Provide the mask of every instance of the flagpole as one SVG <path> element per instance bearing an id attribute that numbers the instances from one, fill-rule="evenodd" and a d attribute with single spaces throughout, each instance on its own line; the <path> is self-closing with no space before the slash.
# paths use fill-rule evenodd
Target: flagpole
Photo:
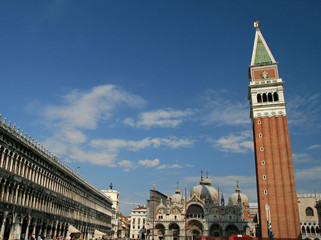
<path id="1" fill-rule="evenodd" d="M 152 239 L 154 240 L 154 235 L 155 221 L 155 184 L 153 184 L 153 235 Z"/>
<path id="2" fill-rule="evenodd" d="M 221 219 L 220 204 L 220 197 L 219 184 L 218 185 L 218 204 L 219 218 L 219 233 L 221 237 Z"/>
<path id="3" fill-rule="evenodd" d="M 186 208 L 187 200 L 186 195 L 187 197 L 186 191 L 187 193 L 187 184 L 185 184 L 185 239 L 187 239 L 187 209 Z"/>

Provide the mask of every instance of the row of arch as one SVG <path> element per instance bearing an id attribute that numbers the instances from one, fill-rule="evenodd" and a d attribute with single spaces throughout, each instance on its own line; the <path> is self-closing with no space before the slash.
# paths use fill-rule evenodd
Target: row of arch
<path id="1" fill-rule="evenodd" d="M 188 237 L 203 236 L 220 236 L 221 233 L 224 236 L 229 236 L 233 234 L 244 234 L 249 232 L 249 227 L 245 226 L 243 229 L 239 229 L 235 224 L 227 224 L 223 225 L 221 229 L 219 229 L 219 224 L 217 223 L 212 224 L 208 231 L 205 230 L 202 223 L 196 220 L 188 221 L 187 226 L 186 233 Z M 181 229 L 177 223 L 171 223 L 167 226 L 161 223 L 157 223 L 155 226 L 154 235 L 156 235 L 156 239 L 162 239 L 166 236 L 167 237 L 173 237 L 173 238 L 185 236 L 185 229 Z M 152 230 L 148 230 L 146 235 L 153 235 Z"/>
<path id="2" fill-rule="evenodd" d="M 301 229 L 301 233 L 304 234 L 308 234 L 306 235 L 313 234 L 320 234 L 320 231 L 319 226 L 302 226 Z"/>
<path id="3" fill-rule="evenodd" d="M 279 101 L 279 97 L 277 92 L 272 92 L 274 93 L 268 92 L 270 93 L 258 93 L 257 96 L 257 101 L 258 103 L 267 102 L 274 102 Z"/>
<path id="4" fill-rule="evenodd" d="M 50 220 L 46 218 L 46 216 L 34 218 L 29 215 L 5 212 L 0 214 L 0 239 L 6 240 L 11 239 L 20 239 L 25 240 L 32 236 L 37 238 L 38 236 L 45 237 L 51 239 L 63 238 L 67 237 L 73 233 L 69 229 L 70 223 L 66 221 L 56 220 Z M 75 221 L 74 226 L 81 231 L 81 236 L 84 239 L 93 236 L 94 232 L 96 228 L 88 225 L 78 224 Z"/>
<path id="5" fill-rule="evenodd" d="M 25 182 L 18 182 L 6 177 L 0 177 L 0 200 L 1 202 L 10 204 L 12 206 L 20 206 L 25 208 L 29 208 L 35 210 L 46 213 L 60 216 L 68 218 L 87 220 L 96 224 L 101 224 L 110 223 L 111 219 L 107 215 L 103 215 L 86 207 L 67 200 L 63 198 L 58 198 L 51 195 L 41 190 L 41 188 L 35 188 L 29 185 Z"/>
<path id="6" fill-rule="evenodd" d="M 71 198 L 77 196 L 82 193 L 80 191 L 75 189 L 60 177 L 56 176 L 43 168 L 43 163 L 38 159 L 37 161 L 40 166 L 38 166 L 29 160 L 25 158 L 20 156 L 14 152 L 9 150 L 1 145 L 0 147 L 0 167 L 5 170 L 28 180 L 50 190 L 61 194 L 67 197 Z M 81 197 L 77 197 L 77 200 L 81 200 Z"/>
<path id="7" fill-rule="evenodd" d="M 68 174 L 60 171 L 52 165 L 50 170 L 43 167 L 48 163 L 44 160 L 38 159 L 36 156 L 28 154 L 30 158 L 23 157 L 11 150 L 1 145 L 0 146 L 0 168 L 7 172 L 32 182 L 34 186 L 44 188 L 56 193 L 60 194 L 65 197 L 90 208 L 96 208 L 109 214 L 111 210 L 111 201 L 107 199 L 104 195 L 98 196 L 94 193 L 90 195 L 88 190 L 84 189 L 82 185 L 75 185 L 75 181 L 71 179 L 67 179 Z M 18 145 L 14 145 L 21 150 Z"/>

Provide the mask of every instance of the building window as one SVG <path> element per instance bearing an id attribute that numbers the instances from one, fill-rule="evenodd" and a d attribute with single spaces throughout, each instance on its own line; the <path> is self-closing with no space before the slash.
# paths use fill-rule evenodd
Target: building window
<path id="1" fill-rule="evenodd" d="M 261 139 L 263 135 L 262 134 L 261 132 L 259 135 L 259 136 Z"/>
<path id="2" fill-rule="evenodd" d="M 266 190 L 264 190 L 264 194 L 267 195 L 268 193 L 268 191 Z"/>
<path id="3" fill-rule="evenodd" d="M 264 148 L 262 147 L 260 147 L 260 151 L 264 151 Z"/>
<path id="4" fill-rule="evenodd" d="M 263 180 L 266 180 L 266 175 L 263 175 Z"/>
<path id="5" fill-rule="evenodd" d="M 257 102 L 260 103 L 262 102 L 262 99 L 261 94 L 257 94 Z"/>
<path id="6" fill-rule="evenodd" d="M 274 101 L 278 101 L 279 100 L 278 95 L 277 91 L 276 93 L 275 91 L 273 95 Z"/>
<path id="7" fill-rule="evenodd" d="M 272 96 L 272 94 L 270 93 L 268 93 L 268 101 L 271 102 L 273 101 Z"/>
<path id="8" fill-rule="evenodd" d="M 265 161 L 263 159 L 261 162 L 262 165 L 265 165 Z"/>
<path id="9" fill-rule="evenodd" d="M 313 209 L 311 207 L 307 207 L 305 210 L 306 216 L 314 216 Z"/>
<path id="10" fill-rule="evenodd" d="M 260 125 L 261 124 L 261 120 L 258 120 L 258 124 Z"/>
<path id="11" fill-rule="evenodd" d="M 266 93 L 263 93 L 263 102 L 267 102 L 267 97 Z"/>

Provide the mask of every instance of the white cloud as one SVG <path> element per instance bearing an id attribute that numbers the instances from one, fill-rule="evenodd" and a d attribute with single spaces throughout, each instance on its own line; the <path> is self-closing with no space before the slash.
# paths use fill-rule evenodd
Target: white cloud
<path id="1" fill-rule="evenodd" d="M 105 149 L 108 151 L 114 152 L 118 152 L 120 148 L 125 148 L 130 151 L 136 151 L 150 147 L 157 148 L 161 147 L 159 146 L 164 146 L 172 148 L 178 148 L 183 147 L 187 148 L 192 146 L 195 142 L 193 140 L 185 139 L 181 139 L 171 136 L 173 137 L 167 138 L 146 138 L 137 141 L 120 139 L 100 139 L 92 140 L 90 144 L 93 147 L 98 148 Z"/>
<path id="2" fill-rule="evenodd" d="M 43 142 L 48 146 L 57 154 L 71 161 L 90 162 L 99 165 L 105 165 L 111 167 L 117 167 L 116 161 L 119 153 L 119 145 L 124 144 L 129 144 L 125 141 L 119 140 L 108 142 L 111 146 L 107 149 L 92 149 L 91 142 L 87 137 L 84 131 L 96 129 L 100 121 L 107 121 L 122 107 L 138 108 L 145 105 L 146 101 L 137 95 L 131 94 L 120 88 L 114 85 L 101 85 L 93 88 L 88 91 L 83 91 L 75 90 L 63 97 L 64 101 L 61 105 L 49 105 L 42 108 L 42 112 L 45 122 L 54 134 Z M 143 147 L 135 146 L 132 147 L 139 149 Z M 112 144 L 116 146 L 114 148 Z"/>
<path id="3" fill-rule="evenodd" d="M 321 111 L 321 94 L 314 94 L 316 95 L 307 96 L 291 95 L 288 101 L 287 108 L 288 123 L 291 125 L 302 125 L 300 126 L 313 125 L 319 128 L 321 127 L 320 121 Z"/>
<path id="4" fill-rule="evenodd" d="M 321 150 L 321 144 L 315 144 L 317 145 L 313 145 L 308 148 L 308 150 L 316 149 L 320 148 Z"/>
<path id="5" fill-rule="evenodd" d="M 214 139 L 210 138 L 207 140 L 212 143 L 213 143 L 213 147 L 219 149 L 220 151 L 227 152 L 241 153 L 245 153 L 249 151 L 253 151 L 254 147 L 253 144 L 252 135 L 250 131 L 244 131 L 237 135 L 232 133 L 228 136 L 224 136 L 218 139 Z"/>
<path id="6" fill-rule="evenodd" d="M 168 164 L 164 164 L 162 165 L 156 168 L 160 170 L 166 169 L 181 168 L 182 168 L 182 166 L 178 164 L 171 164 L 173 165 Z"/>
<path id="7" fill-rule="evenodd" d="M 113 111 L 116 106 L 123 104 L 132 107 L 140 107 L 146 104 L 145 100 L 138 96 L 129 93 L 114 85 L 102 85 L 93 88 L 87 92 L 81 92 L 76 90 L 65 96 L 63 105 L 57 106 L 50 105 L 45 108 L 44 115 L 51 125 L 62 127 L 82 128 L 83 129 L 95 129 L 99 120 L 106 120 L 113 116 Z"/>
<path id="8" fill-rule="evenodd" d="M 295 170 L 295 176 L 296 180 L 308 180 L 312 181 L 321 180 L 321 166 L 316 166 L 318 167 L 315 167 L 307 169 L 303 169 Z"/>
<path id="9" fill-rule="evenodd" d="M 205 115 L 202 120 L 205 125 L 211 124 L 224 125 L 245 125 L 250 123 L 249 112 L 249 106 L 247 101 L 231 101 L 227 96 L 232 93 L 228 93 L 227 91 L 215 91 L 210 88 L 203 97 L 203 101 L 205 101 Z"/>
<path id="10" fill-rule="evenodd" d="M 304 163 L 313 162 L 313 161 L 312 157 L 308 154 L 306 153 L 298 154 L 292 153 L 292 157 L 294 162 L 299 163 Z"/>
<path id="11" fill-rule="evenodd" d="M 144 160 L 140 160 L 138 161 L 139 165 L 149 168 L 156 167 L 158 164 L 159 166 L 160 160 L 158 159 L 150 160 L 146 159 Z"/>
<path id="12" fill-rule="evenodd" d="M 185 117 L 189 116 L 193 114 L 193 111 L 189 109 L 182 111 L 180 111 L 172 109 L 169 109 L 165 110 L 159 110 L 147 112 L 140 114 L 139 119 L 136 124 L 132 118 L 126 118 L 124 122 L 126 125 L 139 127 L 143 127 L 147 129 L 151 128 L 152 127 L 176 127 L 182 123 L 184 121 Z"/>
<path id="13" fill-rule="evenodd" d="M 128 172 L 137 168 L 138 166 L 134 163 L 131 161 L 127 160 L 123 160 L 119 162 L 118 161 L 118 165 L 121 167 L 123 167 L 125 172 Z"/>

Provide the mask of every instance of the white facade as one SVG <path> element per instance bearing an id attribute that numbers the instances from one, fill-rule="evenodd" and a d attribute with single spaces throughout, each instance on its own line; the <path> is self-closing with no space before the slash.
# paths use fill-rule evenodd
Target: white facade
<path id="1" fill-rule="evenodd" d="M 320 233 L 318 214 L 317 208 L 315 207 L 317 202 L 317 201 L 321 200 L 321 194 L 299 194 L 297 195 L 298 199 L 298 203 L 300 219 L 301 230 L 302 238 L 305 239 L 320 239 L 321 236 Z"/>
<path id="2" fill-rule="evenodd" d="M 116 190 L 112 189 L 112 182 L 110 185 L 110 189 L 106 190 L 101 190 L 102 193 L 107 196 L 112 200 L 112 210 L 113 208 L 111 223 L 112 227 L 111 232 L 111 236 L 109 237 L 116 238 L 121 237 L 119 232 L 121 232 L 121 229 L 119 229 L 120 212 L 119 209 L 119 192 Z"/>
<path id="3" fill-rule="evenodd" d="M 146 229 L 145 224 L 146 226 L 147 208 L 145 207 L 140 207 L 133 209 L 130 214 L 131 218 L 130 234 L 130 238 L 134 238 L 145 239 L 146 233 Z"/>

